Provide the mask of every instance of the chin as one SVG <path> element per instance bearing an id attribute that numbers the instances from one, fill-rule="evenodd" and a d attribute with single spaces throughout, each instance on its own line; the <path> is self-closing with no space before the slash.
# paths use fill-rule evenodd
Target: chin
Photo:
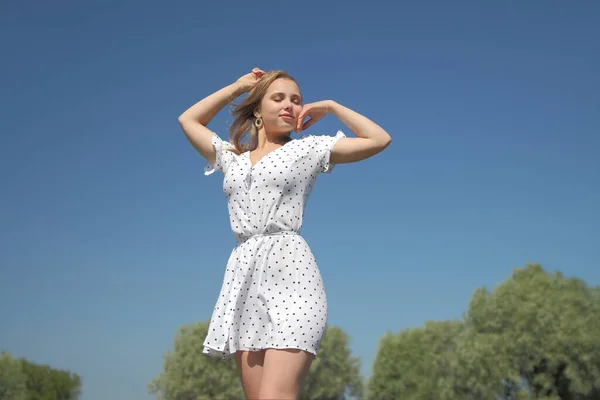
<path id="1" fill-rule="evenodd" d="M 276 125 L 272 127 L 268 130 L 274 134 L 279 135 L 287 135 L 294 131 L 295 129 L 294 125 L 292 124 L 276 124 Z"/>

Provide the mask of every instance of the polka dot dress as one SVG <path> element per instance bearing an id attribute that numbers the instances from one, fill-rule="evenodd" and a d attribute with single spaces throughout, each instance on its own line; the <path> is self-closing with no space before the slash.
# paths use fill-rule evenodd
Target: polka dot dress
<path id="1" fill-rule="evenodd" d="M 291 141 L 265 155 L 252 167 L 249 152 L 238 155 L 226 149 L 232 144 L 221 140 L 215 133 L 212 142 L 217 154 L 215 163 L 206 165 L 205 176 L 220 170 L 224 175 L 223 189 L 227 200 L 231 227 L 237 243 L 228 260 L 220 293 L 210 321 L 209 331 L 204 343 L 204 354 L 229 360 L 237 350 L 257 350 L 269 348 L 291 348 L 304 350 L 315 355 L 325 332 L 327 320 L 327 302 L 322 278 L 314 257 L 307 243 L 300 234 L 305 206 L 318 174 L 331 172 L 334 166 L 329 161 L 330 152 L 337 141 L 346 136 L 340 130 L 335 136 L 322 136 L 308 135 Z"/>

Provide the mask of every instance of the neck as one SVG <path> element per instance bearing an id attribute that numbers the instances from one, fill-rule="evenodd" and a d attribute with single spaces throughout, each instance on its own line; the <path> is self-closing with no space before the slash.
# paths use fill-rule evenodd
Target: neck
<path id="1" fill-rule="evenodd" d="M 270 135 L 262 128 L 258 133 L 258 138 L 257 149 L 268 147 L 277 147 L 282 146 L 291 140 L 292 140 L 289 133 L 286 135 Z"/>

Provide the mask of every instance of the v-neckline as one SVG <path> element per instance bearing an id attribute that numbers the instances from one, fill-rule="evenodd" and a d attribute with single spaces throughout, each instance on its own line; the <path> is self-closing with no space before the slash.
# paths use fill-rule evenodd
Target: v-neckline
<path id="1" fill-rule="evenodd" d="M 290 140 L 279 147 L 276 148 L 264 154 L 256 163 L 252 164 L 251 155 L 251 151 L 246 151 L 248 161 L 250 165 L 250 170 L 254 170 L 256 166 L 257 166 L 266 158 L 273 153 L 276 152 L 295 140 L 296 139 L 292 139 Z"/>

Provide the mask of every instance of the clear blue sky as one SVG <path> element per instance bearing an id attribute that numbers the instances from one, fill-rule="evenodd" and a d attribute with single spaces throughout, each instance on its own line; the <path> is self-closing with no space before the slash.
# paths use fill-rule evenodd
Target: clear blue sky
<path id="1" fill-rule="evenodd" d="M 353 353 L 362 359 L 364 375 L 368 377 L 380 337 L 386 332 L 421 325 L 424 321 L 458 318 L 466 311 L 472 292 L 480 286 L 493 287 L 510 276 L 512 269 L 532 262 L 600 285 L 600 5 L 597 1 L 407 2 L 302 2 L 98 1 L 22 2 L 10 0 L 0 4 L 0 42 L 2 46 L 0 106 L 0 350 L 83 375 L 83 400 L 148 400 L 146 384 L 162 370 L 162 358 L 179 326 L 210 318 L 233 244 L 220 175 L 203 176 L 204 159 L 188 144 L 176 121 L 179 114 L 192 104 L 258 66 L 264 69 L 285 69 L 297 78 L 307 102 L 331 98 L 372 118 L 388 130 L 395 140 L 385 152 L 365 162 L 338 166 L 332 175 L 320 177 L 308 205 L 303 233 L 315 253 L 325 281 L 330 307 L 330 324 L 340 326 L 351 336 Z M 307 133 L 333 134 L 343 126 L 330 115 Z M 225 139 L 230 118 L 226 109 L 209 126 Z"/>

